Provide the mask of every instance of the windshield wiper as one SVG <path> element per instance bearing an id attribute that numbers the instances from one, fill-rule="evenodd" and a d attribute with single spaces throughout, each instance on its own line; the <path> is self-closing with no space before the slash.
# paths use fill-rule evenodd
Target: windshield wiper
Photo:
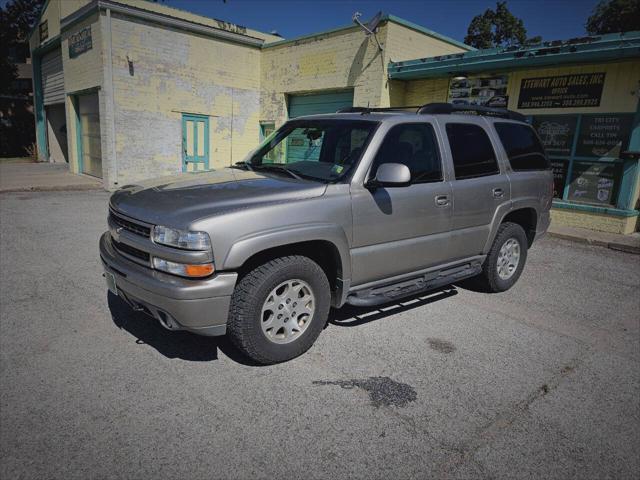
<path id="1" fill-rule="evenodd" d="M 258 171 L 263 170 L 278 172 L 284 172 L 293 178 L 300 180 L 302 179 L 302 177 L 290 169 L 284 166 L 273 164 L 261 164 L 257 165 L 253 165 L 253 169 Z"/>
<path id="2" fill-rule="evenodd" d="M 231 168 L 241 169 L 246 170 L 253 171 L 254 169 L 250 162 L 242 161 L 240 161 L 231 166 Z"/>

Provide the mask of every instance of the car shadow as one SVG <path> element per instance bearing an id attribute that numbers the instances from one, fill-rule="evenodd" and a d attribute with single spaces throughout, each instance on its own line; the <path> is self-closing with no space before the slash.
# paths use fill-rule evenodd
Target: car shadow
<path id="1" fill-rule="evenodd" d="M 346 305 L 338 310 L 332 310 L 329 320 L 330 324 L 343 327 L 355 327 L 375 321 L 383 319 L 389 316 L 397 314 L 449 298 L 458 294 L 458 290 L 453 286 L 449 286 L 429 292 L 407 297 L 397 301 L 371 307 L 355 307 L 350 305 Z"/>
<path id="2" fill-rule="evenodd" d="M 125 301 L 109 292 L 107 301 L 113 322 L 117 327 L 130 333 L 136 340 L 137 344 L 150 346 L 169 359 L 178 359 L 195 362 L 205 362 L 218 360 L 219 351 L 234 361 L 247 366 L 263 366 L 246 357 L 235 348 L 226 336 L 218 337 L 206 337 L 182 331 L 169 331 L 162 327 L 157 320 L 141 312 L 134 311 Z M 338 310 L 332 309 L 327 324 L 342 327 L 355 327 L 385 318 L 389 316 L 436 302 L 455 295 L 459 292 L 452 285 L 442 289 L 374 307 L 355 307 L 347 305 Z"/>
<path id="3" fill-rule="evenodd" d="M 149 346 L 155 349 L 164 356 L 171 359 L 178 359 L 196 362 L 204 362 L 218 360 L 218 352 L 220 351 L 233 360 L 244 365 L 255 366 L 260 365 L 242 355 L 231 343 L 226 336 L 218 337 L 212 337 L 202 336 L 183 331 L 169 331 L 162 327 L 158 321 L 152 317 L 141 312 L 134 311 L 125 301 L 109 292 L 107 300 L 109 309 L 114 323 L 117 327 L 128 332 L 136 339 L 136 343 Z"/>

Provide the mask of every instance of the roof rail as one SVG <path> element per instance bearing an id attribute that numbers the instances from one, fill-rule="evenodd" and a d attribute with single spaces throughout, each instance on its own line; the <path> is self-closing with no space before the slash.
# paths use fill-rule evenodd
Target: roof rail
<path id="1" fill-rule="evenodd" d="M 429 103 L 418 108 L 417 114 L 453 114 L 458 113 L 469 114 L 493 117 L 505 118 L 518 121 L 526 122 L 526 117 L 518 112 L 500 108 L 471 105 L 455 105 L 447 103 Z"/>
<path id="2" fill-rule="evenodd" d="M 361 114 L 380 112 L 401 112 L 407 110 L 413 110 L 413 113 L 417 113 L 417 110 L 422 106 L 400 106 L 398 107 L 372 107 L 374 108 L 366 107 L 346 107 L 338 110 L 336 113 L 363 113 Z"/>

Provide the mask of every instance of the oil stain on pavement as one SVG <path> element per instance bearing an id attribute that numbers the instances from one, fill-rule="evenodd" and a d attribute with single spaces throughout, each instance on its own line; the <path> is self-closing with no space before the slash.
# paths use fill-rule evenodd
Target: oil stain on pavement
<path id="1" fill-rule="evenodd" d="M 366 379 L 360 379 L 329 381 L 313 381 L 313 385 L 337 385 L 344 389 L 359 388 L 366 391 L 369 395 L 371 402 L 374 407 L 387 406 L 406 407 L 411 402 L 415 401 L 417 397 L 417 393 L 413 387 L 407 384 L 394 381 L 388 377 L 370 377 Z"/>
<path id="2" fill-rule="evenodd" d="M 456 348 L 455 348 L 454 344 L 448 341 L 435 338 L 428 338 L 427 340 L 430 348 L 438 352 L 448 354 L 454 352 Z"/>

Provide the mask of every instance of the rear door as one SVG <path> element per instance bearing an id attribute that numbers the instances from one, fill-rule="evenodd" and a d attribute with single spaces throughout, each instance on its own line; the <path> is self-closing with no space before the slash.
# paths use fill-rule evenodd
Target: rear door
<path id="1" fill-rule="evenodd" d="M 509 179 L 497 160 L 496 149 L 491 140 L 486 122 L 483 118 L 471 119 L 449 120 L 444 124 L 445 134 L 448 141 L 453 168 L 452 190 L 453 194 L 453 211 L 451 241 L 451 260 L 482 254 L 489 235 L 492 223 L 498 209 L 508 208 L 511 197 Z"/>

